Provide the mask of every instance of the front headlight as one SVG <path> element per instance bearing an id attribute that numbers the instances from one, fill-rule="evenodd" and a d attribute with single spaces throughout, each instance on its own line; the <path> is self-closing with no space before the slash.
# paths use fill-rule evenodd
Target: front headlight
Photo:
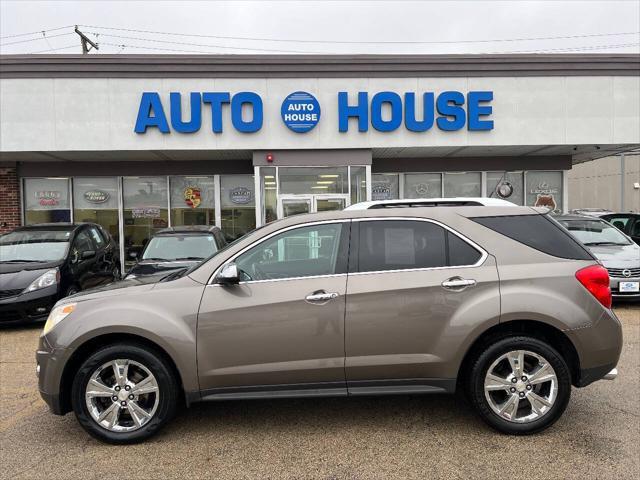
<path id="1" fill-rule="evenodd" d="M 49 333 L 56 325 L 70 314 L 75 310 L 77 303 L 70 303 L 66 304 L 60 305 L 52 309 L 48 317 L 44 327 L 43 334 L 45 335 Z"/>
<path id="2" fill-rule="evenodd" d="M 23 293 L 27 293 L 33 291 L 48 287 L 59 283 L 59 270 L 56 268 L 47 271 L 39 277 L 34 280 L 28 287 L 23 290 Z"/>

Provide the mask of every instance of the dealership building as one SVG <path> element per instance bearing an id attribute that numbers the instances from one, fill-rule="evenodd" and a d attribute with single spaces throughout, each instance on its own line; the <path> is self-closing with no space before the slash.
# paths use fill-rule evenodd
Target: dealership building
<path id="1" fill-rule="evenodd" d="M 640 145 L 640 57 L 636 55 L 568 55 L 292 55 L 274 56 L 216 55 L 0 55 L 0 232 L 22 224 L 91 221 L 103 225 L 119 241 L 122 259 L 141 249 L 155 231 L 170 226 L 200 224 L 219 225 L 229 238 L 240 236 L 255 227 L 292 214 L 337 209 L 370 199 L 478 196 L 505 198 L 515 203 L 568 210 L 568 171 L 577 163 L 637 149 Z"/>

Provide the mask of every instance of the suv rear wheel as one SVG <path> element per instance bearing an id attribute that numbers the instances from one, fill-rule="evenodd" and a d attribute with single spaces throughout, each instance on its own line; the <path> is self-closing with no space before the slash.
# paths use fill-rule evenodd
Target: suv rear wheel
<path id="1" fill-rule="evenodd" d="M 503 338 L 491 345 L 479 355 L 473 366 L 468 385 L 472 403 L 483 420 L 495 429 L 507 434 L 532 434 L 545 429 L 551 425 L 562 415 L 569 401 L 571 390 L 571 382 L 569 369 L 563 357 L 554 349 L 544 342 L 536 338 L 523 336 Z"/>
<path id="2" fill-rule="evenodd" d="M 138 345 L 121 343 L 104 347 L 93 354 L 83 362 L 75 377 L 72 388 L 72 406 L 78 421 L 90 434 L 100 440 L 117 444 L 134 443 L 150 437 L 166 424 L 175 413 L 178 397 L 178 387 L 172 369 L 160 355 Z"/>

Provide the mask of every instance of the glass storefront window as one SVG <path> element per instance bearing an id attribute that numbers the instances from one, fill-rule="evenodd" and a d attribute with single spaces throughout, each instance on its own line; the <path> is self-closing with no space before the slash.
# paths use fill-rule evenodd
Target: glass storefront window
<path id="1" fill-rule="evenodd" d="M 449 198 L 452 197 L 480 197 L 482 192 L 481 181 L 482 177 L 480 172 L 448 172 L 444 174 L 444 188 L 443 197 Z"/>
<path id="2" fill-rule="evenodd" d="M 167 177 L 124 177 L 123 182 L 123 200 L 125 267 L 129 266 L 135 261 L 131 254 L 135 253 L 138 257 L 146 244 L 155 232 L 168 226 Z"/>
<path id="3" fill-rule="evenodd" d="M 347 167 L 281 167 L 278 172 L 279 178 L 279 182 L 280 194 L 347 194 L 349 188 L 348 171 Z"/>
<path id="4" fill-rule="evenodd" d="M 24 180 L 24 194 L 25 198 L 24 205 L 25 224 L 67 222 L 71 221 L 70 209 L 69 178 L 28 178 Z"/>
<path id="5" fill-rule="evenodd" d="M 215 225 L 215 182 L 213 176 L 171 176 L 170 181 L 171 226 L 190 225 Z"/>
<path id="6" fill-rule="evenodd" d="M 440 173 L 412 173 L 404 175 L 404 198 L 438 198 L 442 197 L 442 178 Z"/>
<path id="7" fill-rule="evenodd" d="M 263 197 L 263 205 L 262 218 L 263 224 L 269 223 L 277 219 L 277 194 L 276 171 L 275 167 L 260 167 L 261 186 Z"/>
<path id="8" fill-rule="evenodd" d="M 373 201 L 397 199 L 399 198 L 399 174 L 372 174 L 372 185 L 371 200 Z"/>
<path id="9" fill-rule="evenodd" d="M 220 185 L 221 219 L 222 223 L 221 228 L 227 240 L 233 240 L 243 235 L 252 230 L 256 227 L 255 200 L 255 187 L 253 175 L 224 175 L 220 177 Z"/>
<path id="10" fill-rule="evenodd" d="M 546 207 L 556 212 L 562 212 L 563 207 L 562 202 L 562 172 L 558 171 L 526 171 L 526 204 L 529 206 L 542 207 Z"/>
<path id="11" fill-rule="evenodd" d="M 74 217 L 74 222 L 90 222 L 99 224 L 112 235 L 117 242 L 119 238 L 118 191 L 118 182 L 116 177 L 77 177 L 73 179 L 73 195 Z"/>
<path id="12" fill-rule="evenodd" d="M 524 187 L 523 172 L 487 172 L 486 176 L 487 186 L 486 191 L 488 196 L 494 198 L 502 198 L 518 205 L 524 205 Z"/>
<path id="13" fill-rule="evenodd" d="M 351 177 L 350 181 L 351 183 L 351 204 L 353 204 L 366 201 L 366 167 L 362 166 L 352 166 L 350 171 Z"/>

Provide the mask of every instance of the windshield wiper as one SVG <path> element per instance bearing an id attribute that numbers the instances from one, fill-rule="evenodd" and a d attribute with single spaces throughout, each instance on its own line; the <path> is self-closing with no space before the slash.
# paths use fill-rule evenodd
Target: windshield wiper
<path id="1" fill-rule="evenodd" d="M 162 277 L 160 279 L 157 283 L 169 281 L 173 280 L 182 276 L 187 272 L 188 268 L 186 267 L 181 267 Z"/>
<path id="2" fill-rule="evenodd" d="M 184 260 L 202 260 L 205 258 L 203 257 L 187 256 L 189 257 L 182 257 L 174 259 L 177 261 Z"/>
<path id="3" fill-rule="evenodd" d="M 48 261 L 46 260 L 41 260 L 21 259 L 13 259 L 11 260 L 5 260 L 0 262 L 1 263 L 45 263 Z"/>
<path id="4" fill-rule="evenodd" d="M 159 261 L 164 262 L 171 261 L 170 259 L 154 257 L 146 257 L 141 260 L 142 261 L 147 261 L 145 260 L 155 261 Z"/>

